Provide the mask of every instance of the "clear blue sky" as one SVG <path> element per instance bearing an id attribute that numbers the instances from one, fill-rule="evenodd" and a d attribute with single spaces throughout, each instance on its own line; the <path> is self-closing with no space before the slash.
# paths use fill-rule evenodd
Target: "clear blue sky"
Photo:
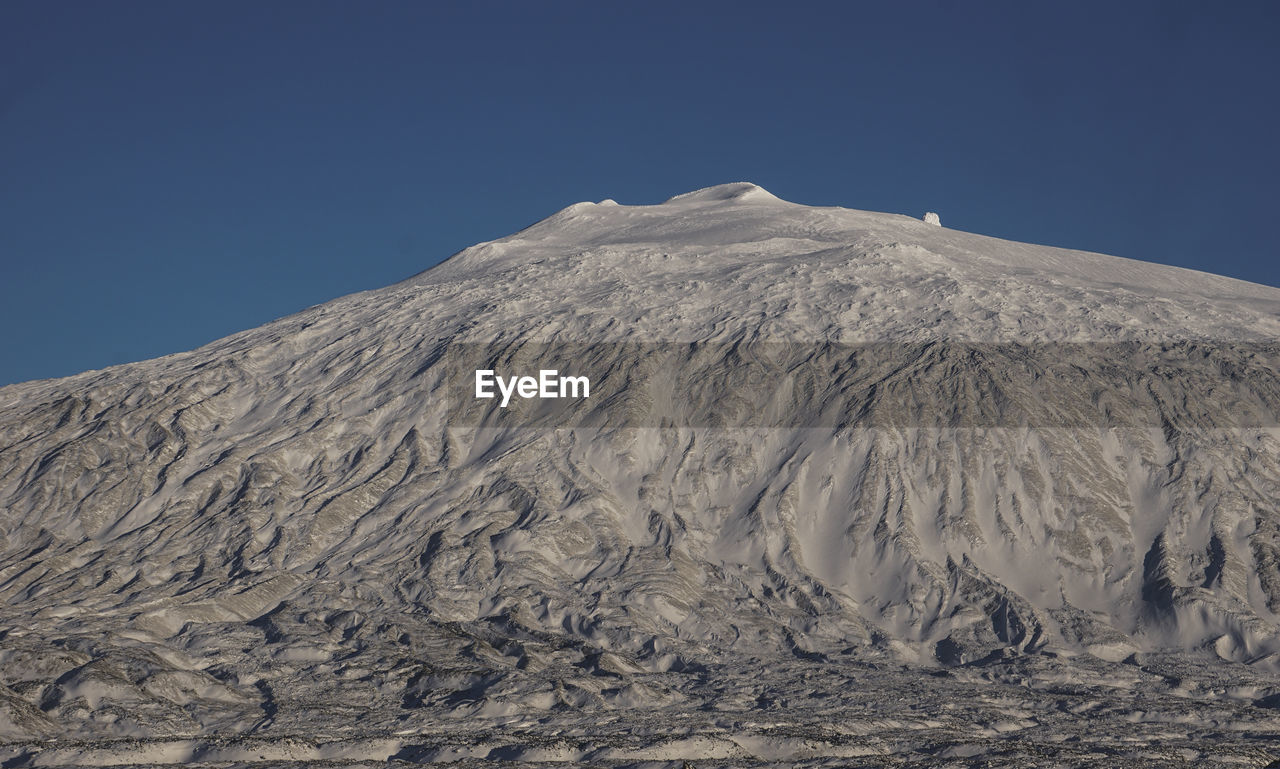
<path id="1" fill-rule="evenodd" d="M 1000 237 L 1101 251 L 1280 285 L 1274 221 L 1279 212 L 1280 2 L 813 2 L 783 9 L 781 3 L 723 2 L 172 2 L 3 0 L 0 17 L 0 384 L 64 374 L 184 350 L 350 292 L 386 285 L 426 268 L 471 243 L 506 235 L 573 202 L 611 197 L 623 203 L 652 203 L 702 186 L 749 179 L 792 201 L 905 213 L 940 212 L 946 225 Z"/>

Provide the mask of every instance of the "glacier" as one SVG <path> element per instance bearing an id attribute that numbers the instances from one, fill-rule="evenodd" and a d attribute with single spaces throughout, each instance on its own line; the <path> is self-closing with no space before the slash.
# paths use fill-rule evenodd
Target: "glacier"
<path id="1" fill-rule="evenodd" d="M 911 217 L 787 202 L 748 182 L 700 189 L 653 206 L 579 202 L 511 236 L 476 245 L 397 285 L 350 295 L 182 354 L 0 389 L 0 760 L 5 766 L 98 765 L 318 766 L 450 763 L 455 766 L 1266 766 L 1280 759 L 1280 289 L 1190 270 L 970 234 Z M 473 398 L 476 369 L 590 375 L 590 397 L 510 406 Z"/>

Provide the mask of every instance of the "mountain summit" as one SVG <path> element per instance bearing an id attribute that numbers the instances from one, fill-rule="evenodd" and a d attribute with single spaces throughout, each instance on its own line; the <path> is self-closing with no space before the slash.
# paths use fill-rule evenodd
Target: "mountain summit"
<path id="1" fill-rule="evenodd" d="M 751 202 L 755 203 L 772 202 L 783 202 L 760 186 L 747 182 L 739 182 L 718 185 L 674 196 L 666 201 L 664 205 L 684 205 L 700 203 L 727 202 Z"/>
<path id="2" fill-rule="evenodd" d="M 818 758 L 910 752 L 922 739 L 786 732 L 797 724 L 865 722 L 852 691 L 925 688 L 955 695 L 955 717 L 900 713 L 894 722 L 950 741 L 998 739 L 986 702 L 1043 754 L 1084 729 L 1074 719 L 1102 697 L 1129 697 L 1179 723 L 1192 679 L 1251 713 L 1265 707 L 1280 659 L 1280 452 L 1277 435 L 1280 290 L 1187 270 L 970 234 L 898 215 L 796 205 L 745 182 L 706 188 L 651 206 L 577 203 L 515 234 L 466 249 L 438 266 L 388 288 L 346 296 L 185 354 L 0 389 L 0 730 L 18 766 L 42 752 L 38 737 L 147 738 L 153 763 L 276 750 L 280 735 L 325 734 L 288 755 L 430 761 L 482 756 L 542 761 L 776 760 L 804 747 Z M 481 370 L 506 383 L 553 370 L 591 383 L 556 401 L 518 391 L 509 407 L 476 395 Z M 106 762 L 110 741 L 81 756 Z M 877 719 L 907 704 L 879 703 Z"/>
<path id="3" fill-rule="evenodd" d="M 511 236 L 475 246 L 400 286 L 451 287 L 451 296 L 472 295 L 459 284 L 481 280 L 489 293 L 477 292 L 475 301 L 488 305 L 504 293 L 526 292 L 521 308 L 555 317 L 554 330 L 595 342 L 602 334 L 657 340 L 676 338 L 704 339 L 761 322 L 770 338 L 861 340 L 960 338 L 975 340 L 1101 341 L 1182 338 L 1267 340 L 1280 336 L 1280 290 L 1201 272 L 1085 252 L 1024 244 L 938 227 L 914 217 L 786 203 L 753 184 L 735 182 L 678 195 L 659 205 L 629 206 L 577 203 Z M 502 312 L 474 314 L 481 335 L 494 335 L 510 329 Z"/>

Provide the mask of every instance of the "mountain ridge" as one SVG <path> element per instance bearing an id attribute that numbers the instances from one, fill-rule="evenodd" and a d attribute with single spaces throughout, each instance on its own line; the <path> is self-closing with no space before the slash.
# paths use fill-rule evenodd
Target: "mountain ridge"
<path id="1" fill-rule="evenodd" d="M 468 270 L 516 268 L 522 265 L 505 263 L 501 255 L 518 248 L 544 245 L 539 241 L 524 243 L 529 234 L 541 235 L 550 230 L 547 246 L 554 247 L 557 228 L 568 230 L 566 237 L 583 237 L 582 220 L 593 220 L 618 242 L 617 231 L 634 215 L 683 220 L 696 208 L 733 208 L 751 218 L 751 204 L 784 204 L 788 207 L 818 212 L 819 221 L 849 216 L 860 223 L 876 222 L 906 226 L 913 235 L 930 236 L 930 226 L 909 216 L 858 211 L 836 207 L 812 208 L 782 201 L 755 184 L 741 182 L 714 186 L 672 197 L 662 204 L 642 206 L 608 206 L 587 202 L 574 204 L 511 235 L 464 249 L 438 264 L 385 288 L 363 291 L 309 307 L 258 327 L 267 330 L 309 314 L 323 314 L 321 308 L 338 303 L 349 303 L 356 297 L 403 290 L 417 285 L 464 279 Z M 1198 330 L 1185 335 L 1207 338 L 1237 339 L 1242 338 L 1273 339 L 1280 331 L 1280 289 L 1200 271 L 1056 247 L 1035 246 L 952 230 L 945 230 L 959 238 L 999 248 L 1011 245 L 1053 256 L 1042 267 L 1052 268 L 1060 275 L 1069 275 L 1074 258 L 1092 266 L 1101 265 L 1123 268 L 1136 274 L 1127 282 L 1116 281 L 1114 287 L 1152 292 L 1153 286 L 1203 299 L 1261 300 L 1259 311 L 1213 333 Z M 861 232 L 863 243 L 847 237 L 852 227 L 830 233 L 828 244 L 883 249 L 908 249 L 913 245 L 904 239 Z M 259 329 L 248 329 L 184 352 L 175 352 L 152 361 L 204 351 L 204 355 Z M 65 377 L 14 383 L 0 388 L 0 396 L 12 388 L 20 388 L 35 382 L 52 382 L 149 362 L 141 361 L 107 367 Z M 1207 281 L 1214 293 L 1192 292 L 1189 288 Z M 610 245 L 608 236 L 598 242 L 588 239 L 584 245 Z M 795 246 L 823 245 L 797 238 Z M 1170 324 L 1149 323 L 1167 333 Z M 543 252 L 527 260 L 548 259 Z M 683 201 L 678 214 L 670 205 Z M 729 226 L 743 223 L 730 219 Z M 567 254 L 556 252 L 562 261 Z"/>

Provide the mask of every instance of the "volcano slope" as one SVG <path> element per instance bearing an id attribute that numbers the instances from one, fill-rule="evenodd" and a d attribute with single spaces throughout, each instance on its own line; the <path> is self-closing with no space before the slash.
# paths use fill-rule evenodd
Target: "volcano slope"
<path id="1" fill-rule="evenodd" d="M 654 206 L 578 203 L 514 235 L 470 248 L 404 283 L 339 299 L 185 354 L 0 389 L 0 762 L 5 766 L 198 764 L 216 766 L 428 764 L 582 766 L 1266 766 L 1280 759 L 1280 290 L 1187 270 L 971 235 L 896 215 L 790 204 L 749 183 L 698 190 Z M 550 370 L 590 379 L 588 397 L 477 400 L 475 370 L 507 376 Z"/>

